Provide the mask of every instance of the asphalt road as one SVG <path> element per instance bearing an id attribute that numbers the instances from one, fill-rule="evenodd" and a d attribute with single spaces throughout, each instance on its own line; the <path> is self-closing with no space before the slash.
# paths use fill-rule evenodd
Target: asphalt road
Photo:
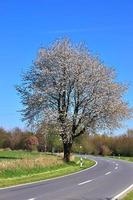
<path id="1" fill-rule="evenodd" d="M 109 159 L 105 159 L 101 157 L 94 157 L 90 156 L 97 161 L 97 165 L 92 168 L 73 175 L 68 176 L 47 181 L 44 181 L 37 183 L 10 188 L 4 189 L 0 189 L 0 200 L 111 200 L 115 196 L 120 193 L 132 184 L 133 184 L 133 163 L 117 160 Z"/>

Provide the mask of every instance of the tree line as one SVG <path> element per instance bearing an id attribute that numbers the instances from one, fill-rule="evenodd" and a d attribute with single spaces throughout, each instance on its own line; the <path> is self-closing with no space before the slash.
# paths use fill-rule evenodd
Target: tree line
<path id="1" fill-rule="evenodd" d="M 26 150 L 31 151 L 35 150 L 43 152 L 47 151 L 48 152 L 61 152 L 63 151 L 63 147 L 62 142 L 57 132 L 56 128 L 52 125 L 46 129 L 45 128 L 43 133 L 40 129 L 35 133 L 26 130 L 22 130 L 19 128 L 14 128 L 13 130 L 9 131 L 6 130 L 2 128 L 0 128 L 0 149 L 15 150 Z M 82 153 L 89 154 L 107 156 L 105 155 L 128 156 L 133 156 L 133 130 L 128 130 L 125 134 L 117 136 L 96 134 L 91 135 L 87 134 L 87 133 L 78 137 L 73 144 L 72 151 L 74 153 Z"/>
<path id="2" fill-rule="evenodd" d="M 133 156 L 133 130 L 127 130 L 127 131 L 125 134 L 117 136 L 108 135 L 104 134 L 105 135 L 97 134 L 88 136 L 87 134 L 83 136 L 82 135 L 80 139 L 79 137 L 75 143 L 74 143 L 73 147 L 73 151 L 79 153 L 77 152 L 83 153 L 106 156 L 108 155 L 117 156 L 121 155 L 122 156 Z"/>

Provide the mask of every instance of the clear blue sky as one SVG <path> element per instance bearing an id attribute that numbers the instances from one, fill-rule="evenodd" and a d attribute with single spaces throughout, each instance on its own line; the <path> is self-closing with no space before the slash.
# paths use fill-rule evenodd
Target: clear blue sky
<path id="1" fill-rule="evenodd" d="M 20 83 L 20 73 L 31 65 L 37 53 L 38 48 L 42 46 L 46 46 L 57 38 L 60 37 L 67 36 L 71 38 L 73 42 L 78 42 L 82 41 L 86 43 L 88 47 L 94 54 L 98 54 L 101 58 L 108 66 L 115 67 L 117 72 L 118 80 L 124 82 L 128 82 L 130 86 L 126 99 L 132 107 L 133 105 L 133 1 L 131 0 L 66 0 L 25 0 L 21 1 L 15 0 L 4 0 L 0 2 L 0 126 L 1 126 L 7 129 L 12 128 L 17 126 L 21 127 L 25 127 L 25 124 L 21 122 L 21 114 L 16 111 L 21 109 L 20 99 L 17 95 L 14 86 L 15 85 Z M 125 127 L 133 128 L 133 121 L 130 120 Z"/>

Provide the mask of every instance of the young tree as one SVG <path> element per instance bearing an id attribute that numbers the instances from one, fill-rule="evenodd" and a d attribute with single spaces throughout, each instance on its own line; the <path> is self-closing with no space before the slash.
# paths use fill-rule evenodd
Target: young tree
<path id="1" fill-rule="evenodd" d="M 80 135 L 85 133 L 86 129 L 93 130 L 108 129 L 119 127 L 124 119 L 130 117 L 131 111 L 128 107 L 127 103 L 122 100 L 122 97 L 127 88 L 125 85 L 117 83 L 115 80 L 115 70 L 107 67 L 97 57 L 93 57 L 83 45 L 74 46 L 69 39 L 62 39 L 57 41 L 51 46 L 48 48 L 42 48 L 40 49 L 36 60 L 33 65 L 29 70 L 29 71 L 22 75 L 22 85 L 16 87 L 21 97 L 24 108 L 22 111 L 24 120 L 25 120 L 30 124 L 41 126 L 44 122 L 48 123 L 49 122 L 57 123 L 60 128 L 59 133 L 62 139 L 64 147 L 64 160 L 69 162 L 72 144 L 74 139 Z"/>

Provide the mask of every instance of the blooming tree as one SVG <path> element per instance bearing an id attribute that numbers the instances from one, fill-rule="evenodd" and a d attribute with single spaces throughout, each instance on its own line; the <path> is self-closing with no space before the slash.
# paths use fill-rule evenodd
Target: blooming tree
<path id="1" fill-rule="evenodd" d="M 123 99 L 123 95 L 128 88 L 123 84 L 116 82 L 115 77 L 115 70 L 107 67 L 96 57 L 92 56 L 87 49 L 81 44 L 76 46 L 71 43 L 69 39 L 61 39 L 53 43 L 53 45 L 47 48 L 41 48 L 33 65 L 27 72 L 22 75 L 22 84 L 16 88 L 20 94 L 24 108 L 22 111 L 24 120 L 31 124 L 37 125 L 37 127 L 41 126 L 45 123 L 54 123 L 58 124 L 60 137 L 61 136 L 64 148 L 64 160 L 69 162 L 72 144 L 74 139 L 85 132 L 88 128 L 90 132 L 93 130 L 110 129 L 120 127 L 123 120 L 131 116 L 131 110 Z"/>

